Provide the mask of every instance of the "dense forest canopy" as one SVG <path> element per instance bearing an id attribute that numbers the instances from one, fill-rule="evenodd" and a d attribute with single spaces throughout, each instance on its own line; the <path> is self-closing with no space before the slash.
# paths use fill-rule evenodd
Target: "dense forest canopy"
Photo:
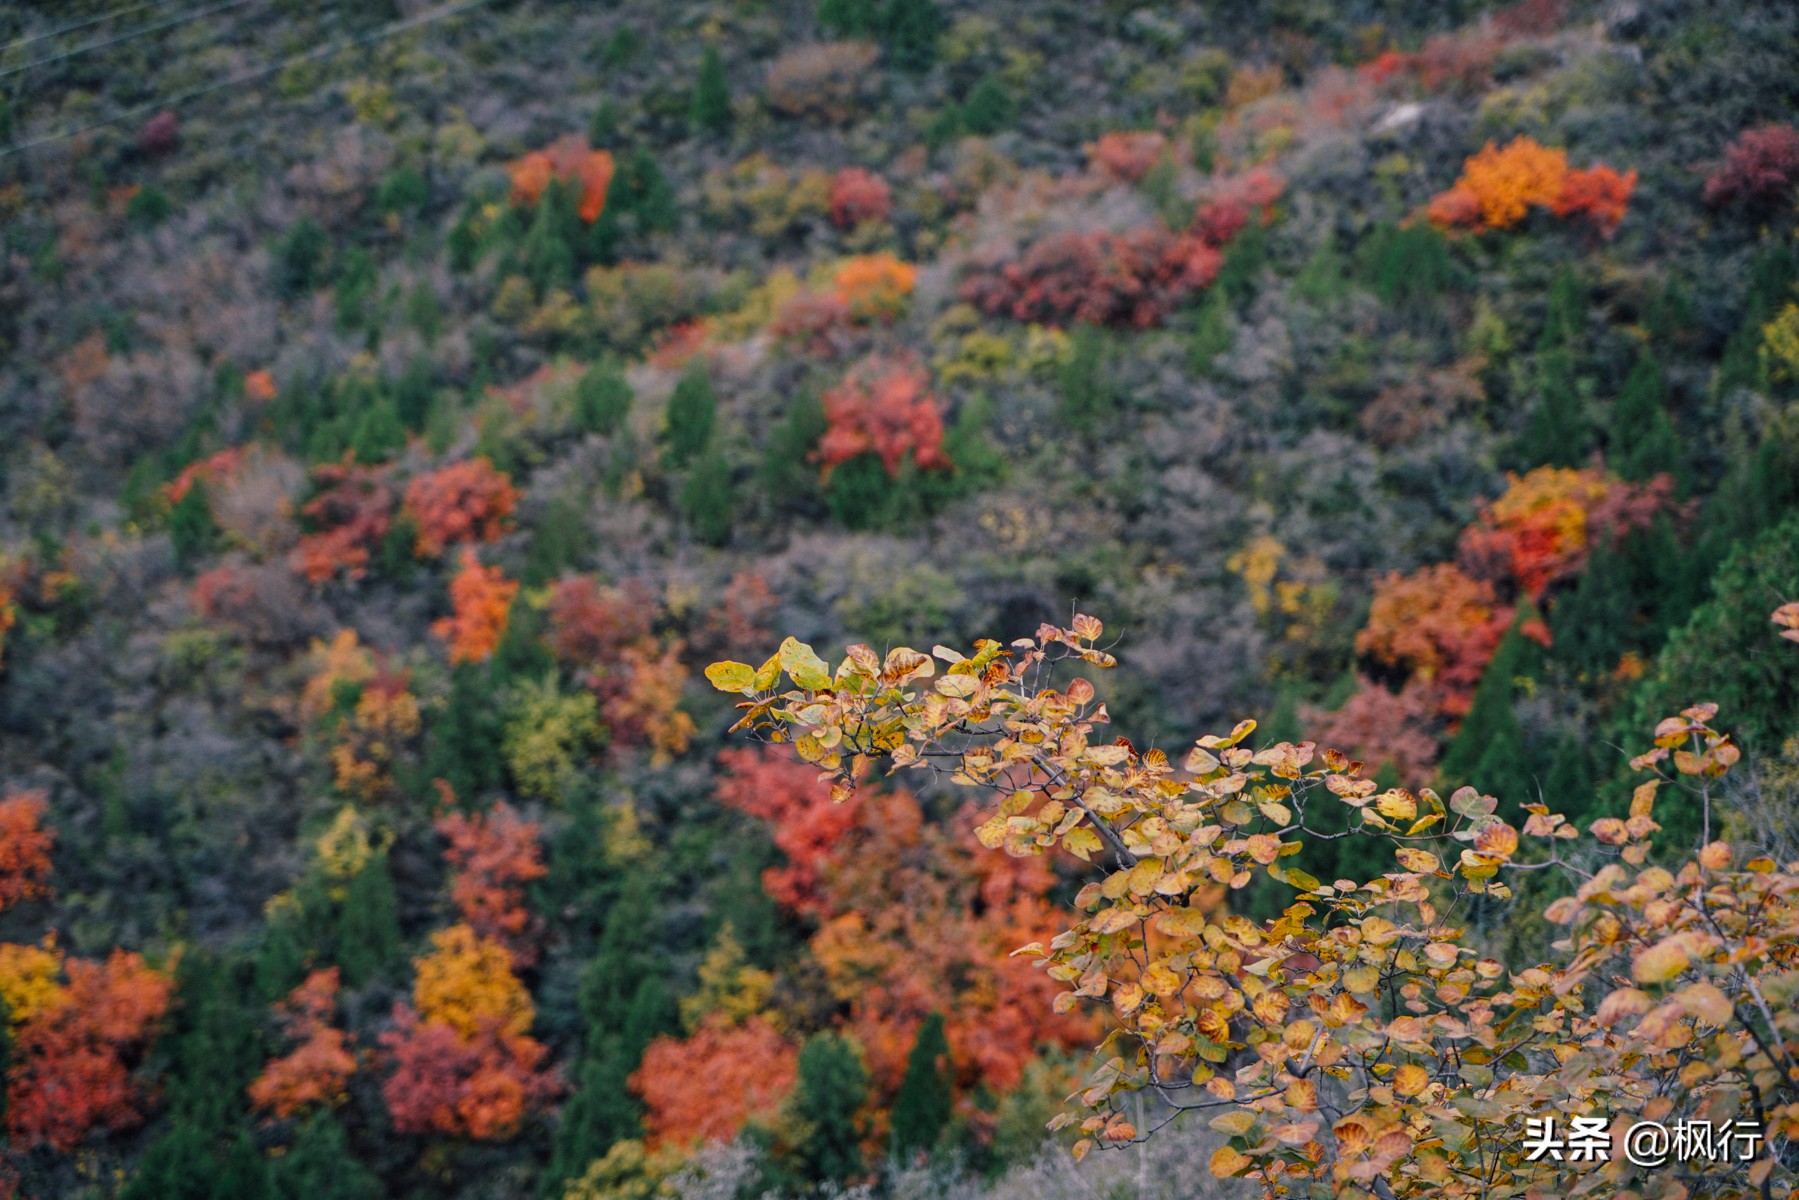
<path id="1" fill-rule="evenodd" d="M 1794 1178 L 1792 905 L 1798 765 L 1799 445 L 1799 9 L 1668 0 L 1166 4 L 924 0 L 672 0 L 668 3 L 76 0 L 0 7 L 0 1197 L 603 1197 L 1231 1196 L 1269 1185 L 1331 1194 L 1492 1195 L 1548 1185 L 1500 1152 L 1538 1110 L 1466 1091 L 1529 1078 L 1535 1098 L 1640 1113 L 1644 1087 L 1717 1114 L 1755 1094 L 1769 1144 L 1726 1181 L 1676 1169 L 1606 1187 L 1785 1190 Z M 1557 1051 L 1439 1030 L 1352 1088 L 1317 1055 L 1373 1022 L 1460 1020 L 1501 992 L 1555 1008 Z M 1017 705 L 1082 744 L 951 773 L 903 769 L 948 705 Z M 1106 672 L 1006 682 L 1033 640 Z M 1190 1108 L 1133 1072 L 1167 1070 L 1250 1120 Z M 1552 1096 L 1546 1053 L 1624 1082 Z M 1165 785 L 1194 798 L 1177 871 Z M 1323 928 L 1391 923 L 1345 958 Z M 1133 799 L 1082 816 L 1088 785 Z M 854 650 L 843 676 L 801 644 Z M 1212 986 L 1248 1000 L 1184 1014 Z M 745 696 L 764 741 L 731 733 Z"/>

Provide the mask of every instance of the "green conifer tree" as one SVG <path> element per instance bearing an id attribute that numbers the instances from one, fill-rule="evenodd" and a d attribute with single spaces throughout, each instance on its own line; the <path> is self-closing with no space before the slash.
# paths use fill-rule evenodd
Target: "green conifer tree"
<path id="1" fill-rule="evenodd" d="M 828 427 L 821 400 L 815 388 L 802 386 L 791 400 L 786 416 L 772 431 L 765 448 L 759 475 L 763 491 L 778 504 L 809 508 L 815 508 L 820 494 L 819 470 L 809 459 Z"/>
<path id="2" fill-rule="evenodd" d="M 626 1084 L 652 1039 L 679 1028 L 679 1013 L 663 979 L 662 961 L 656 952 L 657 881 L 652 870 L 626 872 L 621 889 L 608 912 L 598 949 L 581 975 L 579 1002 L 586 1038 L 576 1078 L 576 1090 L 565 1107 L 539 1193 L 546 1198 L 560 1196 L 564 1185 L 621 1140 L 641 1136 L 642 1105 Z"/>
<path id="3" fill-rule="evenodd" d="M 691 105 L 690 118 L 695 125 L 714 134 L 722 134 L 730 128 L 733 118 L 728 81 L 722 57 L 716 45 L 708 45 L 703 53 Z"/>
<path id="4" fill-rule="evenodd" d="M 610 435 L 620 428 L 628 416 L 634 399 L 634 395 L 621 364 L 612 358 L 591 365 L 583 374 L 576 388 L 576 416 L 579 427 L 586 432 Z"/>
<path id="5" fill-rule="evenodd" d="M 1467 782 L 1490 792 L 1493 787 L 1477 774 L 1491 744 L 1514 737 L 1521 748 L 1523 735 L 1514 710 L 1515 678 L 1532 673 L 1537 657 L 1537 646 L 1522 635 L 1521 626 L 1535 615 L 1531 606 L 1524 605 L 1497 646 L 1476 687 L 1469 710 L 1439 768 L 1446 784 L 1458 786 Z"/>
<path id="6" fill-rule="evenodd" d="M 663 435 L 665 463 L 673 467 L 685 466 L 705 450 L 712 438 L 716 417 L 716 394 L 704 364 L 696 360 L 675 387 L 666 408 L 666 423 Z"/>
<path id="7" fill-rule="evenodd" d="M 322 1112 L 315 1114 L 302 1123 L 286 1153 L 271 1160 L 269 1200 L 377 1200 L 383 1194 L 379 1181 L 351 1152 L 342 1128 L 333 1114 Z"/>
<path id="8" fill-rule="evenodd" d="M 918 72 L 928 70 L 936 60 L 938 38 L 943 28 L 944 20 L 938 5 L 932 0 L 888 0 L 880 16 L 880 30 L 888 46 L 892 61 L 903 70 Z"/>
<path id="9" fill-rule="evenodd" d="M 576 240 L 582 236 L 570 189 L 558 179 L 546 187 L 536 206 L 532 222 L 521 245 L 522 269 L 540 300 L 553 290 L 572 287 L 577 267 Z"/>
<path id="10" fill-rule="evenodd" d="M 847 38 L 864 38 L 876 33 L 880 22 L 880 13 L 875 0 L 820 0 L 815 11 L 815 19 L 822 28 Z"/>
<path id="11" fill-rule="evenodd" d="M 1532 410 L 1520 448 L 1520 455 L 1527 466 L 1548 465 L 1568 467 L 1583 463 L 1589 448 L 1589 426 L 1584 413 L 1576 379 L 1573 352 L 1566 344 L 1558 344 L 1539 353 L 1538 360 L 1539 399 Z"/>
<path id="12" fill-rule="evenodd" d="M 953 1113 L 954 1079 L 942 1013 L 931 1012 L 921 1025 L 908 1057 L 906 1069 L 891 1112 L 891 1140 L 894 1153 L 903 1161 L 922 1151 L 927 1152 L 935 1148 Z"/>
<path id="13" fill-rule="evenodd" d="M 445 779 L 461 799 L 471 799 L 498 784 L 502 777 L 500 750 L 500 718 L 492 673 L 487 664 L 462 663 L 452 667 L 450 692 L 438 718 L 427 725 L 426 769 L 428 777 Z"/>
<path id="14" fill-rule="evenodd" d="M 695 463 L 679 495 L 680 510 L 696 540 L 711 546 L 722 546 L 730 539 L 735 509 L 730 468 L 718 447 L 716 437 Z"/>
<path id="15" fill-rule="evenodd" d="M 203 480 L 194 479 L 181 499 L 170 509 L 168 521 L 169 537 L 178 562 L 185 571 L 214 550 L 220 537 L 220 531 L 212 515 L 206 485 Z"/>
<path id="16" fill-rule="evenodd" d="M 803 1173 L 813 1181 L 843 1182 L 865 1170 L 860 1146 L 864 1133 L 858 1115 L 868 1097 L 870 1077 L 860 1045 L 847 1035 L 819 1033 L 806 1040 L 798 1056 L 797 1080 L 789 1105 L 802 1133 L 795 1152 Z"/>
<path id="17" fill-rule="evenodd" d="M 1217 357 L 1231 349 L 1235 339 L 1229 296 L 1224 289 L 1214 286 L 1208 292 L 1205 301 L 1198 312 L 1195 324 L 1187 345 L 1189 369 L 1199 376 L 1208 376 Z"/>
<path id="18" fill-rule="evenodd" d="M 398 903 L 386 851 L 374 855 L 348 883 L 339 911 L 336 938 L 336 961 L 342 970 L 345 983 L 351 987 L 360 987 L 379 976 L 384 969 L 397 961 L 402 953 L 402 939 L 398 916 Z"/>
<path id="19" fill-rule="evenodd" d="M 968 132 L 981 136 L 989 136 L 999 133 L 1012 124 L 1016 117 L 1017 103 L 1010 90 L 996 74 L 988 74 L 981 79 L 970 92 L 961 109 L 961 124 Z"/>
<path id="20" fill-rule="evenodd" d="M 1667 387 L 1661 365 L 1651 349 L 1645 348 L 1621 391 L 1613 412 L 1610 439 L 1610 465 L 1623 478 L 1635 481 L 1646 480 L 1663 473 L 1679 476 L 1683 467 L 1681 442 L 1668 410 Z"/>
<path id="21" fill-rule="evenodd" d="M 1061 394 L 1061 413 L 1065 422 L 1075 429 L 1091 432 L 1105 416 L 1110 414 L 1116 402 L 1116 396 L 1105 362 L 1106 341 L 1103 331 L 1091 324 L 1083 322 L 1075 326 L 1071 339 L 1070 354 L 1060 368 L 1058 381 Z"/>

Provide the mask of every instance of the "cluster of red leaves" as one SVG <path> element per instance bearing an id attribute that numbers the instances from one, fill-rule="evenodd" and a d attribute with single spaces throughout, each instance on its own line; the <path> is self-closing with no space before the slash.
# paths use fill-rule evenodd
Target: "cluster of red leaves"
<path id="1" fill-rule="evenodd" d="M 15 602 L 16 593 L 14 588 L 8 581 L 0 580 L 0 664 L 4 663 L 4 649 L 6 636 L 17 620 L 17 608 Z"/>
<path id="2" fill-rule="evenodd" d="M 1054 936 L 1059 923 L 1047 896 L 1055 880 L 1045 860 L 982 854 L 966 835 L 975 815 L 964 812 L 953 830 L 927 821 L 915 798 L 903 791 L 836 804 L 814 769 L 759 751 L 732 752 L 723 759 L 729 771 L 717 794 L 722 803 L 768 820 L 788 863 L 763 877 L 768 894 L 789 910 L 820 922 L 810 946 L 837 998 L 849 1006 L 849 1027 L 867 1051 L 878 1097 L 889 1100 L 898 1088 L 918 1026 L 933 1010 L 949 1015 L 948 1037 L 960 1084 L 1003 1092 L 1015 1086 L 1041 1043 L 1075 1046 L 1093 1033 L 1087 1016 L 1055 1011 L 1055 983 L 1009 952 L 1021 944 Z"/>
<path id="3" fill-rule="evenodd" d="M 265 403 L 278 397 L 279 390 L 272 372 L 266 368 L 252 371 L 245 375 L 243 387 L 246 398 L 257 403 Z"/>
<path id="4" fill-rule="evenodd" d="M 575 189 L 578 215 L 583 222 L 591 224 L 602 214 L 615 168 L 613 157 L 608 151 L 591 149 L 583 138 L 568 134 L 545 148 L 529 152 L 507 166 L 512 184 L 512 199 L 515 204 L 534 206 L 553 180 L 561 180 Z"/>
<path id="5" fill-rule="evenodd" d="M 0 803 L 0 913 L 22 901 L 49 894 L 47 881 L 51 872 L 51 853 L 56 831 L 41 824 L 47 805 L 45 793 L 39 789 L 9 794 Z"/>
<path id="6" fill-rule="evenodd" d="M 553 585 L 549 602 L 549 646 L 560 661 L 577 669 L 586 685 L 596 693 L 614 745 L 649 745 L 657 759 L 682 752 L 694 729 L 691 717 L 677 708 L 688 672 L 681 660 L 682 642 L 662 645 L 652 633 L 658 606 L 644 583 L 632 579 L 617 587 L 603 586 L 590 576 L 568 576 Z"/>
<path id="7" fill-rule="evenodd" d="M 815 291 L 808 289 L 800 291 L 783 302 L 770 325 L 770 333 L 783 343 L 800 347 L 806 353 L 820 357 L 835 356 L 848 341 L 853 325 L 849 302 L 837 291 Z"/>
<path id="8" fill-rule="evenodd" d="M 548 604 L 550 648 L 559 660 L 571 666 L 586 667 L 617 662 L 624 647 L 650 636 L 655 615 L 655 600 L 647 585 L 634 578 L 617 587 L 604 586 L 591 576 L 565 576 L 552 586 Z"/>
<path id="9" fill-rule="evenodd" d="M 1356 636 L 1356 650 L 1430 688 L 1438 711 L 1453 719 L 1467 714 L 1476 684 L 1511 621 L 1512 609 L 1499 601 L 1491 581 L 1472 577 L 1455 564 L 1437 564 L 1406 575 L 1391 574 L 1376 583 L 1367 624 Z"/>
<path id="10" fill-rule="evenodd" d="M 920 470 L 949 469 L 952 465 L 942 449 L 944 430 L 939 400 L 929 392 L 929 376 L 917 363 L 874 357 L 861 362 L 821 398 L 829 426 L 813 455 L 827 479 L 833 467 L 869 451 L 877 454 L 889 476 L 898 474 L 901 463 L 908 455 Z"/>
<path id="11" fill-rule="evenodd" d="M 347 1079 L 355 1072 L 356 1060 L 348 1048 L 348 1034 L 332 1025 L 340 983 L 338 967 L 315 970 L 276 1007 L 285 1035 L 300 1044 L 287 1054 L 271 1060 L 247 1089 L 254 1108 L 284 1120 L 313 1105 L 336 1105 L 345 1099 Z"/>
<path id="12" fill-rule="evenodd" d="M 529 1113 L 540 1109 L 563 1090 L 558 1072 L 544 1065 L 549 1050 L 527 1034 L 535 1013 L 528 992 L 513 972 L 508 951 L 497 942 L 479 935 L 466 923 L 433 934 L 433 952 L 417 960 L 413 1004 L 395 1003 L 393 1028 L 378 1038 L 395 1068 L 381 1089 L 396 1129 L 403 1133 L 436 1133 L 486 1140 L 504 1139 L 516 1133 Z"/>
<path id="13" fill-rule="evenodd" d="M 489 814 L 471 816 L 454 811 L 439 817 L 434 826 L 449 842 L 445 857 L 456 872 L 450 895 L 464 921 L 480 936 L 497 942 L 506 949 L 516 970 L 535 964 L 539 955 L 534 939 L 539 923 L 525 907 L 524 884 L 547 873 L 539 843 L 540 825 L 522 820 L 514 808 L 503 802 L 496 802 Z"/>
<path id="14" fill-rule="evenodd" d="M 1541 599 L 1548 587 L 1580 571 L 1597 539 L 1614 539 L 1651 524 L 1672 502 L 1672 482 L 1666 475 L 1642 484 L 1631 484 L 1595 468 L 1539 467 L 1522 476 L 1509 476 L 1509 487 L 1498 499 L 1483 507 L 1476 521 L 1464 530 L 1458 547 L 1458 562 L 1470 576 L 1497 584 L 1510 584 L 1535 601 Z"/>
<path id="15" fill-rule="evenodd" d="M 1198 208 L 1190 232 L 1209 245 L 1221 248 L 1238 235 L 1253 218 L 1266 225 L 1273 218 L 1273 206 L 1284 190 L 1284 181 L 1280 175 L 1264 167 L 1256 167 L 1240 175 L 1229 177 L 1218 182 L 1205 202 Z"/>
<path id="16" fill-rule="evenodd" d="M 395 1069 L 383 1086 L 383 1096 L 396 1130 L 408 1134 L 442 1134 L 482 1140 L 500 1140 L 516 1134 L 528 1114 L 543 1107 L 563 1091 L 563 1084 L 553 1069 L 544 1068 L 548 1047 L 526 1035 L 509 1033 L 492 1023 L 469 1038 L 442 1021 L 421 1021 L 417 1013 L 405 1004 L 395 1005 L 395 1028 L 381 1035 L 379 1041 L 392 1057 Z"/>
<path id="17" fill-rule="evenodd" d="M 479 456 L 418 476 L 409 482 L 404 497 L 405 509 L 418 526 L 417 552 L 421 557 L 441 555 L 452 544 L 496 540 L 517 506 L 519 494 L 505 473 L 497 471 L 487 457 Z"/>
<path id="18" fill-rule="evenodd" d="M 224 449 L 184 467 L 174 480 L 164 485 L 163 496 L 170 505 L 180 502 L 197 481 L 209 487 L 231 482 L 244 464 L 247 447 L 238 446 Z"/>
<path id="19" fill-rule="evenodd" d="M 817 769 L 787 756 L 746 749 L 727 749 L 719 755 L 725 771 L 716 785 L 715 794 L 720 803 L 770 823 L 774 843 L 786 859 L 785 865 L 767 868 L 762 875 L 763 891 L 783 907 L 804 916 L 819 917 L 826 911 L 821 887 L 822 867 L 844 834 L 858 822 L 859 799 L 832 804 L 828 783 L 820 781 Z"/>
<path id="20" fill-rule="evenodd" d="M 766 1017 L 757 1016 L 734 1026 L 717 1013 L 685 1040 L 664 1036 L 652 1042 L 628 1084 L 645 1102 L 648 1146 L 687 1146 L 697 1142 L 723 1142 L 734 1137 L 750 1117 L 774 1113 L 797 1079 L 797 1050 Z"/>
<path id="21" fill-rule="evenodd" d="M 473 549 L 464 547 L 461 556 L 460 569 L 450 583 L 452 614 L 433 623 L 432 632 L 447 642 L 451 662 L 477 662 L 486 660 L 497 649 L 506 627 L 510 607 L 519 587 L 517 581 L 507 579 L 499 567 L 483 567 Z"/>
<path id="22" fill-rule="evenodd" d="M 885 220 L 891 212 L 892 202 L 890 186 L 879 176 L 861 167 L 847 167 L 838 171 L 832 180 L 830 192 L 830 212 L 833 223 L 842 229 L 852 229 L 866 222 Z"/>
<path id="23" fill-rule="evenodd" d="M 1713 208 L 1739 204 L 1751 210 L 1763 211 L 1793 204 L 1795 183 L 1799 183 L 1799 129 L 1789 125 L 1770 124 L 1742 131 L 1726 150 L 1724 160 L 1706 180 L 1703 193 L 1704 202 Z"/>
<path id="24" fill-rule="evenodd" d="M 1162 134 L 1152 131 L 1120 131 L 1106 133 L 1084 147 L 1090 168 L 1111 179 L 1126 183 L 1134 183 L 1142 179 L 1156 163 L 1166 149 L 1167 141 Z"/>
<path id="25" fill-rule="evenodd" d="M 1565 150 L 1543 146 L 1528 136 L 1519 136 L 1501 148 L 1491 141 L 1465 161 L 1462 175 L 1452 187 L 1432 199 L 1425 212 L 1429 220 L 1440 227 L 1498 231 L 1516 225 L 1534 208 L 1547 209 L 1560 218 L 1585 217 L 1603 236 L 1610 237 L 1622 221 L 1637 180 L 1635 170 L 1622 174 L 1604 164 L 1583 170 L 1570 169 Z"/>
<path id="26" fill-rule="evenodd" d="M 68 983 L 57 1002 L 25 1022 L 15 1036 L 7 1079 L 6 1127 L 13 1146 L 20 1150 L 43 1144 L 67 1154 L 92 1130 L 103 1126 L 114 1130 L 128 1127 L 143 1119 L 143 1098 L 131 1080 L 132 1064 L 167 1011 L 173 984 L 167 976 L 147 966 L 139 955 L 116 948 L 104 964 L 72 958 L 65 963 Z"/>
<path id="27" fill-rule="evenodd" d="M 1157 324 L 1190 293 L 1211 283 L 1223 262 L 1217 246 L 1194 233 L 1173 234 L 1157 224 L 1116 234 L 1102 231 L 1056 233 L 1033 243 L 1018 260 L 971 273 L 961 284 L 960 297 L 987 314 L 1026 322 L 1062 325 L 1081 322 L 1146 328 Z"/>
<path id="28" fill-rule="evenodd" d="M 1334 747 L 1379 769 L 1383 764 L 1391 764 L 1402 786 L 1419 787 L 1431 781 L 1439 747 L 1433 731 L 1437 715 L 1433 690 L 1421 680 L 1410 681 L 1396 693 L 1363 676 L 1356 692 L 1335 713 L 1310 713 L 1308 723 L 1312 728 L 1309 736 L 1319 744 Z"/>
<path id="29" fill-rule="evenodd" d="M 343 463 L 322 465 L 313 470 L 317 494 L 301 508 L 301 515 L 313 524 L 314 530 L 301 538 L 292 553 L 291 564 L 310 584 L 322 584 L 341 571 L 351 580 L 364 577 L 373 550 L 389 532 L 396 499 L 384 468 L 354 464 L 347 456 Z"/>
<path id="30" fill-rule="evenodd" d="M 179 142 L 180 132 L 180 121 L 178 115 L 171 111 L 163 111 L 152 116 L 139 127 L 136 136 L 136 144 L 140 153 L 149 158 L 163 157 L 175 150 Z"/>

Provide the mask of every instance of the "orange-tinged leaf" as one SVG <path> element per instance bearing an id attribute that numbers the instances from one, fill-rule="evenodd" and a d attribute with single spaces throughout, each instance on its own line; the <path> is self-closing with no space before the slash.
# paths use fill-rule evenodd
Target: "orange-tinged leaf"
<path id="1" fill-rule="evenodd" d="M 1209 1168 L 1213 1176 L 1219 1178 L 1230 1178 L 1238 1175 L 1252 1165 L 1252 1160 L 1238 1151 L 1228 1146 L 1223 1146 L 1214 1151 L 1209 1163 Z"/>
<path id="2" fill-rule="evenodd" d="M 1677 938 L 1668 938 L 1640 952 L 1635 958 L 1632 969 L 1633 977 L 1640 983 L 1654 983 L 1663 982 L 1680 974 L 1691 962 L 1683 943 Z"/>

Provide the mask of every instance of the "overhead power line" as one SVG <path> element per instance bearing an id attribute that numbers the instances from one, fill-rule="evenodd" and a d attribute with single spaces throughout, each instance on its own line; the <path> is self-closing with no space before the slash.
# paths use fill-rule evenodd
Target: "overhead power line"
<path id="1" fill-rule="evenodd" d="M 150 0 L 140 3 L 46 31 L 22 37 L 0 47 L 0 55 L 44 39 L 56 37 L 147 9 L 160 7 L 169 0 Z"/>
<path id="2" fill-rule="evenodd" d="M 325 57 L 358 45 L 371 43 L 485 5 L 490 0 L 464 0 L 457 3 L 391 23 L 376 30 L 269 63 L 187 91 L 148 102 L 92 122 L 0 149 L 1 159 L 159 110 L 169 109 L 206 94 L 247 83 L 307 61 Z"/>
<path id="3" fill-rule="evenodd" d="M 42 66 L 79 56 L 90 51 L 132 40 L 136 38 L 191 22 L 205 16 L 241 6 L 251 0 L 227 0 L 227 2 L 202 9 L 193 10 L 122 33 L 88 42 L 67 51 L 1 70 L 0 79 Z"/>

